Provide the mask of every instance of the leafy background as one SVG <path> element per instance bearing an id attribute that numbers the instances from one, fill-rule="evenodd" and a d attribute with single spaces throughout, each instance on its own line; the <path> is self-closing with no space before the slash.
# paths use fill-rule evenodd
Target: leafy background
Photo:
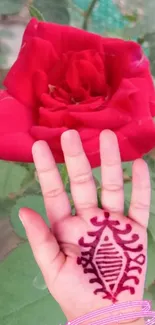
<path id="1" fill-rule="evenodd" d="M 58 305 L 49 294 L 39 270 L 35 262 L 30 249 L 23 226 L 19 221 L 18 212 L 20 207 L 26 206 L 34 209 L 40 213 L 47 222 L 47 219 L 40 188 L 36 175 L 34 164 L 15 163 L 0 161 L 0 274 L 0 324 L 3 325 L 56 325 L 65 323 L 65 318 Z M 15 58 L 17 52 L 12 54 L 13 50 L 18 51 L 23 31 L 25 27 L 31 16 L 38 16 L 38 18 L 63 24 L 69 24 L 75 26 L 104 35 L 134 39 L 142 45 L 151 62 L 152 74 L 155 75 L 155 25 L 154 16 L 155 4 L 154 0 L 132 0 L 130 1 L 124 0 L 29 0 L 0 0 L 0 83 L 2 84 L 3 79 Z M 151 300 L 155 309 L 155 274 L 154 270 L 155 258 L 155 152 L 154 150 L 144 158 L 148 163 L 150 170 L 152 185 L 152 197 L 149 228 L 148 229 L 148 267 L 145 286 L 145 293 L 144 298 Z M 125 211 L 127 211 L 129 205 L 131 193 L 132 170 L 132 162 L 123 164 L 124 176 L 125 202 Z M 68 177 L 66 177 L 66 170 L 64 165 L 58 165 L 59 169 L 66 187 L 67 191 L 69 191 Z M 93 170 L 94 175 L 99 193 L 100 193 L 100 167 Z"/>

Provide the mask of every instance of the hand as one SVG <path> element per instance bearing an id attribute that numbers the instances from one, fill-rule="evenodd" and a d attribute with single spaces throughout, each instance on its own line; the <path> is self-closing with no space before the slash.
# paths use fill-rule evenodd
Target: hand
<path id="1" fill-rule="evenodd" d="M 70 179 L 72 196 L 75 204 L 76 216 L 72 216 L 68 197 L 65 191 L 54 159 L 47 144 L 42 141 L 36 142 L 33 147 L 33 156 L 41 186 L 47 213 L 51 227 L 51 231 L 41 217 L 35 212 L 26 208 L 20 209 L 20 217 L 25 227 L 28 239 L 32 248 L 35 258 L 42 272 L 47 285 L 50 292 L 60 305 L 67 318 L 71 320 L 93 310 L 118 302 L 133 300 L 139 300 L 143 298 L 144 285 L 147 263 L 147 226 L 149 217 L 150 195 L 150 184 L 148 167 L 141 158 L 133 163 L 133 183 L 131 203 L 128 217 L 123 215 L 124 206 L 123 179 L 119 149 L 115 134 L 108 130 L 102 132 L 100 138 L 100 148 L 102 179 L 102 193 L 101 198 L 103 210 L 98 208 L 96 188 L 93 178 L 91 168 L 83 150 L 79 136 L 76 131 L 68 131 L 62 134 L 61 142 Z"/>

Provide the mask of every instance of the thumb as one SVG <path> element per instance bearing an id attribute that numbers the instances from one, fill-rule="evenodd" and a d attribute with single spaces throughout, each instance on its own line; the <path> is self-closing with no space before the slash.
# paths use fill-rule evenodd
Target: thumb
<path id="1" fill-rule="evenodd" d="M 49 289 L 59 272 L 62 266 L 65 262 L 65 256 L 60 250 L 60 248 L 56 239 L 40 215 L 34 211 L 28 208 L 22 208 L 19 212 L 19 216 L 22 223 L 24 227 L 31 247 L 36 261 L 43 275 L 47 285 Z"/>

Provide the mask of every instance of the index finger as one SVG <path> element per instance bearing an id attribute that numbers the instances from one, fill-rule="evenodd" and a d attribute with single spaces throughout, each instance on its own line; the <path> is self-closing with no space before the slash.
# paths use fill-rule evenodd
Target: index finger
<path id="1" fill-rule="evenodd" d="M 51 151 L 47 143 L 43 141 L 37 141 L 33 146 L 32 150 L 34 161 L 36 167 L 39 180 L 43 195 L 47 215 L 51 224 L 53 224 L 57 221 L 63 219 L 71 214 L 71 209 L 68 197 L 61 179 L 58 169 Z"/>

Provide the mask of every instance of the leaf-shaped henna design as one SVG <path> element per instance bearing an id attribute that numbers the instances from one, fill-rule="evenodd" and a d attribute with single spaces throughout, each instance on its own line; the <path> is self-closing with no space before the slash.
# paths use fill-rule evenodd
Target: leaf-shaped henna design
<path id="1" fill-rule="evenodd" d="M 97 217 L 92 218 L 91 222 L 93 226 L 99 228 L 95 231 L 87 232 L 87 235 L 94 240 L 86 243 L 83 237 L 79 239 L 79 244 L 83 249 L 81 253 L 81 257 L 78 257 L 77 264 L 82 265 L 84 272 L 92 275 L 92 278 L 88 281 L 91 283 L 96 283 L 101 286 L 94 291 L 94 294 L 103 293 L 102 298 L 112 300 L 112 302 L 116 302 L 119 294 L 125 290 L 129 290 L 131 294 L 135 293 L 134 285 L 138 285 L 139 281 L 138 274 L 141 274 L 143 266 L 145 262 L 145 256 L 143 253 L 143 244 L 136 245 L 136 243 L 139 239 L 139 234 L 131 234 L 132 228 L 130 224 L 126 224 L 125 229 L 121 229 L 120 221 L 111 220 L 109 213 L 105 212 L 102 221 L 98 221 Z M 132 280 L 133 284 L 132 286 L 125 283 L 129 280 Z M 127 235 L 131 237 L 128 240 L 123 237 Z M 134 271 L 136 274 L 132 275 L 130 271 Z"/>

